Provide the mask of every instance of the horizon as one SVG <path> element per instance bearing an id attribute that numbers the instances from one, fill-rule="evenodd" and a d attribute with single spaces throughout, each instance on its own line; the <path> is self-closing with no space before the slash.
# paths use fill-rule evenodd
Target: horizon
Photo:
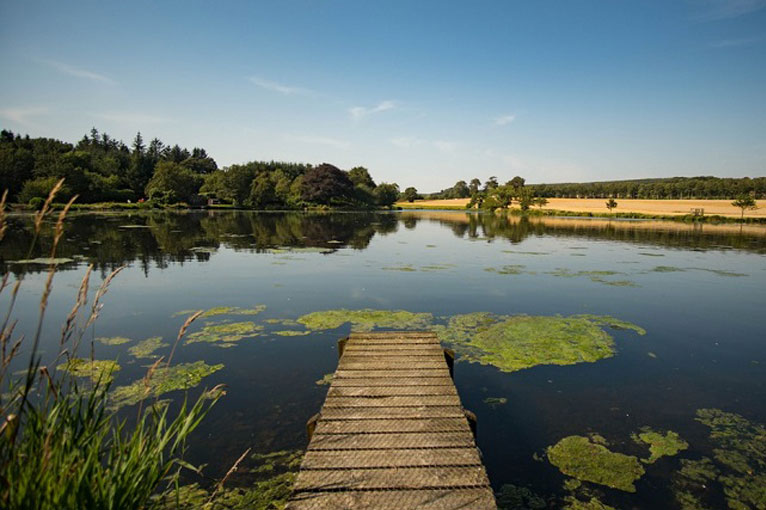
<path id="1" fill-rule="evenodd" d="M 156 137 L 170 144 L 203 147 L 222 166 L 256 160 L 331 163 L 345 169 L 364 165 L 378 182 L 395 182 L 433 193 L 458 181 L 497 175 L 502 182 L 518 174 L 531 183 L 591 182 L 714 175 L 722 178 L 766 175 L 766 66 L 766 0 L 701 0 L 681 2 L 529 4 L 486 3 L 481 10 L 459 3 L 426 2 L 373 5 L 304 2 L 203 4 L 138 2 L 128 6 L 83 2 L 76 5 L 7 3 L 0 5 L 0 63 L 5 71 L 0 79 L 0 127 L 23 135 L 51 137 L 75 143 L 93 127 L 129 144 L 138 130 L 146 140 Z"/>

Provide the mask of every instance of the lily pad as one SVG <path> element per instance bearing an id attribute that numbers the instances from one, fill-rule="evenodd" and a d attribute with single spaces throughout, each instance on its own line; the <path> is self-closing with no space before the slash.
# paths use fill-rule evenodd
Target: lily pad
<path id="1" fill-rule="evenodd" d="M 547 455 L 550 462 L 566 475 L 582 480 L 629 492 L 635 492 L 634 482 L 643 476 L 645 471 L 637 457 L 613 452 L 603 445 L 592 442 L 590 438 L 582 436 L 570 436 L 562 439 L 555 445 L 547 448 Z"/>
<path id="2" fill-rule="evenodd" d="M 158 397 L 163 394 L 173 391 L 190 389 L 198 385 L 203 378 L 223 368 L 224 364 L 208 365 L 203 360 L 190 363 L 184 363 L 168 367 L 162 367 L 155 369 L 149 379 L 143 378 L 135 381 L 129 385 L 116 387 L 112 392 L 110 399 L 112 409 L 117 409 L 127 405 L 134 405 L 144 399 L 152 397 Z"/>

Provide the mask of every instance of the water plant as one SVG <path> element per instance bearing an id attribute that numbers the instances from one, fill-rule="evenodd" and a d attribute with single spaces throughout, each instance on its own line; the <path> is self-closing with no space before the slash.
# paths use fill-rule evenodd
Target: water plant
<path id="1" fill-rule="evenodd" d="M 674 456 L 679 452 L 688 448 L 688 443 L 681 438 L 677 432 L 669 431 L 663 433 L 652 430 L 651 428 L 646 427 L 639 433 L 631 436 L 635 442 L 649 445 L 650 455 L 649 459 L 640 459 L 644 462 L 650 464 L 655 462 L 660 458 L 664 456 Z"/>
<path id="2" fill-rule="evenodd" d="M 568 317 L 554 316 L 502 316 L 485 313 L 475 313 L 451 317 L 447 326 L 434 327 L 441 340 L 455 346 L 465 359 L 494 366 L 503 371 L 510 372 L 544 364 L 567 365 L 583 362 L 594 362 L 614 355 L 615 349 L 614 340 L 602 327 L 632 330 L 639 334 L 646 334 L 639 326 L 609 316 L 577 315 Z"/>
<path id="3" fill-rule="evenodd" d="M 113 337 L 99 337 L 95 340 L 105 345 L 122 345 L 133 341 L 129 338 L 118 336 Z"/>
<path id="4" fill-rule="evenodd" d="M 250 308 L 244 308 L 232 306 L 224 306 L 214 307 L 206 310 L 199 316 L 202 318 L 207 318 L 222 315 L 256 315 L 266 310 L 266 305 L 260 304 Z M 173 314 L 172 317 L 183 316 L 188 316 L 198 311 L 196 310 L 183 310 Z"/>
<path id="5" fill-rule="evenodd" d="M 189 344 L 201 342 L 212 343 L 224 348 L 230 347 L 234 346 L 237 342 L 246 337 L 251 337 L 256 335 L 263 330 L 263 326 L 257 325 L 251 321 L 246 321 L 242 322 L 222 323 L 208 323 L 199 331 L 189 334 L 185 344 Z"/>
<path id="6" fill-rule="evenodd" d="M 486 404 L 492 408 L 494 408 L 501 405 L 505 405 L 507 402 L 507 398 L 505 397 L 488 397 L 484 399 L 483 398 L 483 403 Z"/>
<path id="7" fill-rule="evenodd" d="M 548 508 L 548 501 L 527 487 L 523 487 L 512 484 L 503 484 L 500 489 L 496 494 L 496 499 L 499 510 L 540 510 Z"/>
<path id="8" fill-rule="evenodd" d="M 635 492 L 634 482 L 644 474 L 644 469 L 637 457 L 614 452 L 584 436 L 567 436 L 546 450 L 549 462 L 557 467 L 561 472 L 582 481 L 586 481 L 629 492 Z"/>
<path id="9" fill-rule="evenodd" d="M 334 378 L 334 373 L 329 373 L 324 375 L 321 379 L 315 381 L 315 384 L 321 386 L 325 385 L 329 386 L 332 382 Z"/>
<path id="10" fill-rule="evenodd" d="M 358 310 L 338 309 L 311 312 L 298 318 L 297 322 L 312 330 L 320 330 L 335 329 L 347 323 L 351 323 L 353 331 L 370 331 L 376 328 L 411 330 L 415 329 L 425 329 L 429 327 L 433 316 L 429 313 L 415 313 L 403 310 L 385 310 L 363 309 Z"/>
<path id="11" fill-rule="evenodd" d="M 133 356 L 140 359 L 151 359 L 159 357 L 154 353 L 158 350 L 169 345 L 169 344 L 162 341 L 162 337 L 157 336 L 148 338 L 129 348 L 128 347 L 128 352 Z"/>
<path id="12" fill-rule="evenodd" d="M 275 335 L 288 337 L 289 336 L 304 336 L 308 335 L 312 332 L 310 331 L 287 330 L 281 330 L 277 331 L 274 331 L 273 334 Z"/>
<path id="13" fill-rule="evenodd" d="M 95 360 L 79 358 L 70 358 L 68 361 L 57 366 L 57 370 L 64 371 L 76 377 L 89 377 L 93 382 L 105 384 L 112 381 L 114 373 L 120 370 L 120 366 L 116 361 L 108 360 Z"/>
<path id="14" fill-rule="evenodd" d="M 136 404 L 150 397 L 156 397 L 172 391 L 189 389 L 199 385 L 203 378 L 223 368 L 223 364 L 209 365 L 203 361 L 190 362 L 169 366 L 157 366 L 151 372 L 151 377 L 137 380 L 128 385 L 116 387 L 110 394 L 110 408 L 115 410 L 124 406 Z"/>

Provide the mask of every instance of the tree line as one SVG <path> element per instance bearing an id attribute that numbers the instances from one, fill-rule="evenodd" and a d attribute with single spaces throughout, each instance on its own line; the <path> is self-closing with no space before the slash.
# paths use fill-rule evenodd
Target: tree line
<path id="1" fill-rule="evenodd" d="M 139 132 L 130 147 L 105 133 L 101 134 L 94 128 L 77 143 L 72 144 L 49 138 L 32 138 L 4 130 L 0 133 L 0 190 L 8 190 L 10 202 L 34 205 L 40 204 L 60 179 L 65 178 L 64 187 L 56 197 L 63 202 L 76 194 L 80 203 L 146 201 L 160 205 L 183 203 L 194 206 L 204 205 L 210 201 L 257 209 L 298 209 L 310 207 L 326 207 L 367 209 L 392 206 L 400 196 L 398 185 L 394 183 L 375 183 L 366 167 L 356 167 L 346 172 L 328 163 L 317 165 L 270 161 L 257 161 L 220 168 L 203 148 L 186 149 L 178 145 L 166 145 L 156 138 L 146 144 Z"/>

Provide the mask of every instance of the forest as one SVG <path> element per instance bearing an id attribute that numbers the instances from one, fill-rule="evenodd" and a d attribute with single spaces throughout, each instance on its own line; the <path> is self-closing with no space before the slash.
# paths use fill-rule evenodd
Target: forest
<path id="1" fill-rule="evenodd" d="M 39 206 L 56 183 L 64 177 L 64 188 L 57 194 L 57 200 L 64 201 L 78 194 L 78 203 L 135 202 L 161 206 L 181 203 L 193 206 L 202 206 L 210 203 L 231 205 L 242 208 L 265 209 L 297 209 L 323 207 L 354 209 L 369 209 L 392 206 L 400 196 L 398 185 L 390 183 L 376 183 L 365 167 L 354 167 L 347 172 L 327 163 L 317 165 L 268 161 L 254 161 L 221 169 L 204 149 L 195 147 L 191 150 L 175 145 L 166 145 L 156 137 L 146 144 L 139 132 L 130 146 L 94 128 L 77 143 L 72 144 L 49 138 L 31 138 L 3 130 L 0 134 L 0 190 L 8 190 L 8 202 Z"/>
<path id="2" fill-rule="evenodd" d="M 530 184 L 525 185 L 534 196 L 544 198 L 597 198 L 650 199 L 732 199 L 744 195 L 750 195 L 757 199 L 766 198 L 766 177 L 723 178 L 710 176 L 680 177 L 578 183 Z M 498 185 L 496 177 L 490 177 L 484 184 L 476 177 L 468 183 L 464 180 L 458 181 L 453 187 L 423 196 L 429 199 L 469 198 L 484 190 L 490 189 Z M 516 176 L 509 184 L 522 178 Z"/>

